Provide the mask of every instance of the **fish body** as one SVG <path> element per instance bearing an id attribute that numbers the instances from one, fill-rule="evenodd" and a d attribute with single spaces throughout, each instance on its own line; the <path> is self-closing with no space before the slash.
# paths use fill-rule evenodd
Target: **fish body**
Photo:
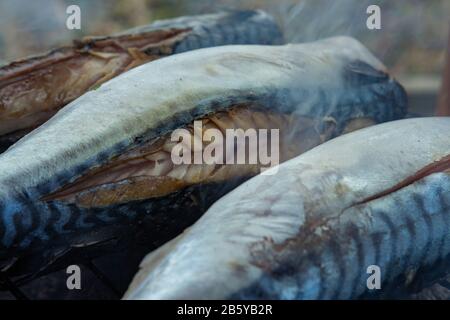
<path id="1" fill-rule="evenodd" d="M 278 173 L 273 175 L 260 175 L 246 182 L 219 200 L 186 232 L 149 255 L 143 260 L 140 270 L 124 298 L 133 299 L 353 299 L 377 293 L 387 296 L 398 286 L 408 287 L 422 274 L 438 265 L 448 264 L 450 249 L 450 144 L 450 118 L 418 118 L 391 122 L 363 129 L 334 139 L 280 165 Z M 380 273 L 380 290 L 370 290 L 368 283 L 375 267 Z"/>
<path id="2" fill-rule="evenodd" d="M 109 81 L 96 90 L 90 91 L 66 106 L 47 122 L 22 139 L 0 156 L 0 270 L 9 275 L 32 273 L 72 252 L 105 245 L 117 249 L 121 238 L 140 233 L 149 238 L 152 248 L 175 236 L 192 223 L 217 199 L 247 178 L 258 173 L 258 167 L 234 165 L 176 167 L 169 161 L 170 155 L 165 148 L 173 130 L 190 126 L 194 120 L 202 119 L 218 130 L 236 127 L 278 128 L 286 134 L 280 143 L 294 147 L 292 153 L 280 155 L 288 159 L 348 129 L 348 124 L 367 118 L 376 123 L 402 118 L 406 113 L 406 100 L 403 88 L 387 74 L 383 65 L 356 40 L 344 37 L 330 39 L 308 44 L 277 46 L 231 46 L 203 49 L 171 56 L 135 68 Z M 299 123 L 288 131 L 289 123 Z"/>
<path id="3" fill-rule="evenodd" d="M 283 40 L 282 34 L 272 17 L 261 11 L 231 11 L 211 14 L 184 17 L 159 21 L 110 36 L 94 37 L 86 37 L 80 40 L 76 40 L 72 46 L 57 48 L 46 54 L 13 62 L 0 68 L 0 148 L 5 149 L 24 135 L 50 118 L 62 107 L 88 91 L 96 88 L 106 81 L 134 67 L 169 55 L 201 48 L 233 44 L 281 44 Z"/>

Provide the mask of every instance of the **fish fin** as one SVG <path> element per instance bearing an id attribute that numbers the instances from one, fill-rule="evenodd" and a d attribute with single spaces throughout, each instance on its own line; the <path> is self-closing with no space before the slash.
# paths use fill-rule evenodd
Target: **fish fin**
<path id="1" fill-rule="evenodd" d="M 389 74 L 384 70 L 379 70 L 370 65 L 365 62 L 358 60 L 351 62 L 344 67 L 344 78 L 349 84 L 358 85 L 372 84 L 386 81 L 389 77 Z"/>

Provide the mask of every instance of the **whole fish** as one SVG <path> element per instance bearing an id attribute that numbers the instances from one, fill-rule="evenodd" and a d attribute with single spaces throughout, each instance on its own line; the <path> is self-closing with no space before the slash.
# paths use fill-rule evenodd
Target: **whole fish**
<path id="1" fill-rule="evenodd" d="M 448 264 L 450 249 L 450 118 L 418 118 L 385 123 L 344 135 L 321 145 L 281 165 L 276 175 L 260 175 L 246 182 L 216 202 L 189 230 L 146 257 L 124 298 L 133 299 L 349 299 L 374 294 L 389 296 L 397 287 L 409 287 L 422 275 L 426 275 Z M 373 270 L 378 270 L 381 286 L 376 290 L 370 286 Z"/>
<path id="2" fill-rule="evenodd" d="M 46 54 L 13 62 L 0 68 L 0 151 L 5 149 L 24 135 L 50 118 L 61 108 L 81 95 L 125 71 L 142 64 L 173 54 L 201 48 L 232 44 L 279 44 L 283 42 L 281 32 L 271 16 L 262 11 L 231 11 L 225 12 L 157 21 L 149 25 L 135 28 L 112 36 L 88 37 L 74 41 L 74 45 L 55 49 Z"/>
<path id="3" fill-rule="evenodd" d="M 97 255 L 99 251 L 119 248 L 123 238 L 141 235 L 154 248 L 173 237 L 195 221 L 217 199 L 242 181 L 260 172 L 262 164 L 175 164 L 172 160 L 173 143 L 171 134 L 175 129 L 186 128 L 189 141 L 203 138 L 191 125 L 197 119 L 206 127 L 221 132 L 228 129 L 279 129 L 280 161 L 291 158 L 339 134 L 372 124 L 402 118 L 406 112 L 405 93 L 401 86 L 386 73 L 383 65 L 356 40 L 343 37 L 306 44 L 279 46 L 228 46 L 197 50 L 164 58 L 131 70 L 87 93 L 68 105 L 46 123 L 25 137 L 0 156 L 0 268 L 4 275 L 28 275 L 44 269 L 75 252 Z"/>

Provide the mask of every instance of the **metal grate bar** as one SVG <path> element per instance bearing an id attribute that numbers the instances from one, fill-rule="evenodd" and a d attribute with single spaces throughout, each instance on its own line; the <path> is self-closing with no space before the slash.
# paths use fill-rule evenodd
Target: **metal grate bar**
<path id="1" fill-rule="evenodd" d="M 18 300 L 29 300 L 27 296 L 21 291 L 19 287 L 14 284 L 9 278 L 5 277 L 1 277 L 0 280 L 0 287 L 4 287 L 5 288 Z"/>
<path id="2" fill-rule="evenodd" d="M 122 295 L 122 294 L 116 287 L 110 279 L 96 266 L 95 265 L 92 261 L 87 261 L 83 263 L 102 283 L 117 296 L 118 299 L 120 299 Z"/>

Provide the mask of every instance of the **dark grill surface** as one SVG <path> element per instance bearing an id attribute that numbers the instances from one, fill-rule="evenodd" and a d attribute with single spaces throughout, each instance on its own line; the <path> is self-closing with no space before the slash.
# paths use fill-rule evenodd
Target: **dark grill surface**
<path id="1" fill-rule="evenodd" d="M 4 279 L 0 280 L 2 282 L 0 294 L 0 300 L 28 299 L 33 300 L 49 299 L 76 300 L 83 299 L 94 300 L 98 299 L 105 300 L 116 300 L 121 298 L 138 269 L 140 261 L 149 252 L 143 247 L 135 247 L 133 248 L 127 248 L 127 251 L 111 254 L 89 261 L 81 262 L 77 264 L 81 270 L 81 290 L 68 290 L 66 283 L 67 279 L 70 275 L 66 273 L 66 269 L 61 270 L 45 275 L 19 286 L 14 284 L 14 279 Z"/>

